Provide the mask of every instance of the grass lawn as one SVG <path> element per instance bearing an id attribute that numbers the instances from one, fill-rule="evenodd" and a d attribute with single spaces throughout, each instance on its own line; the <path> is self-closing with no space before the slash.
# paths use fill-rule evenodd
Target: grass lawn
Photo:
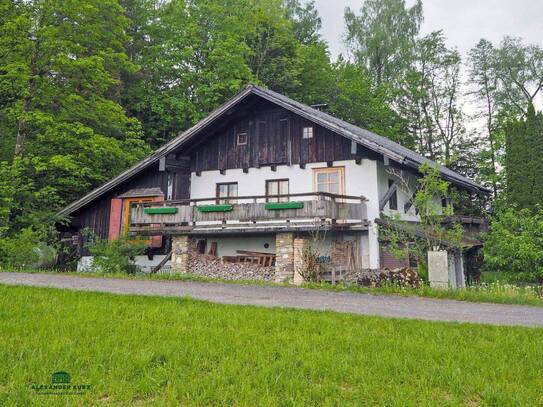
<path id="1" fill-rule="evenodd" d="M 219 305 L 184 299 L 126 296 L 0 285 L 0 405 L 244 405 L 430 405 L 539 405 L 543 403 L 543 330 L 538 329 L 427 322 L 364 317 L 322 312 Z M 92 387 L 86 394 L 67 396 L 33 394 L 32 384 L 50 383 L 51 372 L 68 371 L 74 384 L 89 383 Z"/>

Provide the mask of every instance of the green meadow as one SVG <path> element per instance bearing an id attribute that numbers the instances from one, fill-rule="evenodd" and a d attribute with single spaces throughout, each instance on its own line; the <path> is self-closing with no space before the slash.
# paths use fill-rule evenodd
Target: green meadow
<path id="1" fill-rule="evenodd" d="M 0 286 L 0 405 L 237 405 L 241 406 L 342 405 L 470 405 L 543 405 L 543 329 L 430 322 L 366 317 L 324 312 L 218 305 L 186 299 L 110 295 L 41 288 Z M 33 386 L 51 383 L 51 374 L 58 371 L 69 372 L 72 385 L 88 384 L 91 388 L 77 395 L 40 395 Z"/>

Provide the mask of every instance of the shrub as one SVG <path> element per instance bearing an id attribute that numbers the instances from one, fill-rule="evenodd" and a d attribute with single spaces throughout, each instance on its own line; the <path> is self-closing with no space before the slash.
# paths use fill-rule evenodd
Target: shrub
<path id="1" fill-rule="evenodd" d="M 97 238 L 91 238 L 86 246 L 93 257 L 92 266 L 93 271 L 105 273 L 118 273 L 135 274 L 138 269 L 134 262 L 136 256 L 144 253 L 145 247 L 144 243 L 131 242 L 120 239 L 109 241 Z"/>
<path id="2" fill-rule="evenodd" d="M 501 213 L 491 222 L 490 231 L 485 237 L 484 258 L 484 271 L 502 271 L 511 274 L 514 280 L 521 281 L 543 283 L 543 211 L 539 209 L 534 212 L 527 209 L 517 211 L 513 209 L 507 209 Z"/>
<path id="3" fill-rule="evenodd" d="M 299 273 L 306 282 L 319 282 L 321 278 L 324 271 L 324 266 L 318 260 L 320 253 L 313 245 L 311 242 L 306 242 L 303 248 L 302 253 L 303 264 L 299 272 Z"/>
<path id="4" fill-rule="evenodd" d="M 25 228 L 18 233 L 12 236 L 0 238 L 0 266 L 8 268 L 38 268 L 52 265 L 56 257 L 56 252 L 54 248 L 45 243 L 43 234 L 31 228 Z"/>

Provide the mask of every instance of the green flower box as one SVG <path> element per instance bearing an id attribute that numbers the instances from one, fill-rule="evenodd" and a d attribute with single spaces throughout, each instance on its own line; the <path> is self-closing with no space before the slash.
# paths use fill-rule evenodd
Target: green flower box
<path id="1" fill-rule="evenodd" d="M 144 213 L 150 215 L 158 215 L 171 214 L 175 214 L 178 212 L 178 208 L 174 207 L 149 207 L 151 208 L 146 208 L 144 209 Z"/>
<path id="2" fill-rule="evenodd" d="M 297 209 L 302 209 L 304 206 L 304 202 L 269 202 L 271 203 L 266 203 L 265 208 L 267 210 L 278 210 Z"/>
<path id="3" fill-rule="evenodd" d="M 233 205 L 229 204 L 219 204 L 217 205 L 202 205 L 197 207 L 198 211 L 201 212 L 205 213 L 216 212 L 229 212 L 233 210 Z"/>

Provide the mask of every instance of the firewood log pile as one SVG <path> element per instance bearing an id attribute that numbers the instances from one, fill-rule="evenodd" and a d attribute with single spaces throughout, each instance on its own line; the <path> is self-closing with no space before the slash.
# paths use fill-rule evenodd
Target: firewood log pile
<path id="1" fill-rule="evenodd" d="M 410 287 L 417 288 L 422 284 L 422 280 L 415 269 L 408 267 L 403 268 L 389 269 L 385 269 L 375 273 L 368 273 L 358 278 L 357 281 L 358 285 L 366 287 L 380 287 L 388 285 L 395 285 L 405 287 Z"/>
<path id="2" fill-rule="evenodd" d="M 270 281 L 274 280 L 275 266 L 260 266 L 257 264 L 245 263 L 229 262 L 215 256 L 198 254 L 192 255 L 189 259 L 189 266 L 190 274 L 198 275 L 203 277 L 216 278 L 228 280 L 259 280 Z"/>

